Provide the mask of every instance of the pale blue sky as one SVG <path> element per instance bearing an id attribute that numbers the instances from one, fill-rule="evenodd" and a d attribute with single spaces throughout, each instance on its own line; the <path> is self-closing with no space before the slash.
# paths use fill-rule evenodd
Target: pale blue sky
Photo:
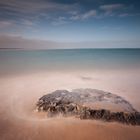
<path id="1" fill-rule="evenodd" d="M 137 0 L 75 0 L 16 0 L 0 0 L 0 38 L 4 38 L 5 42 L 11 41 L 16 43 L 18 36 L 21 40 L 22 37 L 22 43 L 28 41 L 27 39 L 35 40 L 43 40 L 55 42 L 91 42 L 99 42 L 101 43 L 105 41 L 110 42 L 127 42 L 132 44 L 132 47 L 136 47 L 139 41 L 140 37 L 140 2 Z M 3 42 L 0 42 L 1 48 L 6 46 Z"/>

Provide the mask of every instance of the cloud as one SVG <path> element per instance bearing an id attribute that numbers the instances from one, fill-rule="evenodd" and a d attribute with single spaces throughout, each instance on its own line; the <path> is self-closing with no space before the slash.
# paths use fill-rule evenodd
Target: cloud
<path id="1" fill-rule="evenodd" d="M 65 3 L 54 2 L 47 0 L 23 0 L 1 0 L 0 3 L 0 18 L 1 24 L 0 26 L 6 27 L 6 26 L 10 20 L 15 21 L 12 23 L 18 26 L 22 26 L 24 28 L 23 26 L 29 27 L 27 26 L 33 26 L 41 21 L 42 22 L 52 23 L 52 25 L 60 25 L 68 23 L 69 22 L 65 20 L 57 17 L 62 17 L 64 13 L 65 15 L 71 11 L 75 11 L 79 9 L 79 4 L 75 3 L 68 4 L 68 3 L 63 4 Z"/>
<path id="2" fill-rule="evenodd" d="M 123 46 L 125 48 L 138 48 L 136 47 L 140 46 L 140 41 L 138 40 L 129 40 L 120 41 L 122 40 L 114 41 L 102 41 L 84 42 L 58 42 L 45 40 L 33 39 L 28 39 L 21 37 L 23 36 L 11 35 L 0 35 L 0 49 L 16 48 L 21 49 L 55 49 L 65 49 L 82 48 L 121 48 Z"/>
<path id="3" fill-rule="evenodd" d="M 114 11 L 123 9 L 124 7 L 124 5 L 122 4 L 110 4 L 106 5 L 102 5 L 98 8 L 101 10 L 105 11 L 105 15 L 112 15 Z"/>
<path id="4" fill-rule="evenodd" d="M 140 13 L 132 13 L 134 14 L 128 13 L 122 13 L 118 16 L 122 18 L 125 17 L 131 17 L 136 16 L 140 16 Z"/>
<path id="5" fill-rule="evenodd" d="M 0 21 L 0 29 L 8 28 L 13 26 L 13 23 L 10 21 Z"/>
<path id="6" fill-rule="evenodd" d="M 5 48 L 13 49 L 11 48 L 26 49 L 52 49 L 57 47 L 58 46 L 56 42 L 52 41 L 39 40 L 35 39 L 27 39 L 20 36 L 12 35 L 0 35 L 0 44 L 1 44 L 0 48 L 7 49 Z"/>
<path id="7" fill-rule="evenodd" d="M 97 13 L 96 10 L 91 10 L 82 15 L 82 19 L 87 19 L 91 17 L 95 17 Z"/>
<path id="8" fill-rule="evenodd" d="M 68 23 L 69 23 L 69 20 L 68 22 L 66 17 L 64 17 L 61 16 L 57 18 L 52 21 L 52 25 L 59 26 L 57 25 L 62 25 Z"/>
<path id="9" fill-rule="evenodd" d="M 68 10 L 77 8 L 78 5 L 76 4 L 68 4 L 56 3 L 48 1 L 40 0 L 39 1 L 35 0 L 23 0 L 25 1 L 21 0 L 1 0 L 0 3 L 1 12 L 2 11 L 10 11 L 11 15 L 13 11 L 13 14 L 17 13 L 22 14 L 35 14 L 39 12 L 56 11 L 58 10 L 63 11 L 68 11 Z"/>
<path id="10" fill-rule="evenodd" d="M 19 34 L 24 34 L 25 31 L 30 31 L 30 33 L 35 30 L 37 29 L 37 27 L 36 23 L 33 22 L 33 21 L 26 19 L 12 20 L 6 19 L 4 20 L 0 20 L 0 34 L 6 34 L 4 33 L 9 34 L 16 34 L 14 33 Z"/>
<path id="11" fill-rule="evenodd" d="M 97 15 L 97 11 L 95 10 L 91 10 L 89 11 L 88 11 L 82 14 L 77 14 L 77 13 L 71 17 L 69 18 L 72 20 L 83 20 L 95 17 Z"/>
<path id="12" fill-rule="evenodd" d="M 22 22 L 23 25 L 31 26 L 34 25 L 34 22 L 30 20 L 23 19 Z"/>
<path id="13" fill-rule="evenodd" d="M 125 6 L 122 4 L 110 4 L 108 5 L 101 5 L 100 8 L 101 10 L 110 11 L 117 10 L 123 8 Z"/>
<path id="14" fill-rule="evenodd" d="M 120 4 L 106 4 L 104 1 L 101 6 L 99 3 L 95 2 L 94 6 L 93 1 L 89 0 L 84 2 L 84 5 L 81 1 L 75 0 L 73 0 L 73 2 L 63 0 L 63 2 L 58 0 L 0 0 L 0 32 L 4 34 L 5 33 L 9 34 L 16 33 L 27 37 L 31 36 L 40 38 L 46 35 L 47 37 L 52 36 L 49 38 L 53 38 L 53 33 L 54 35 L 54 39 L 56 39 L 56 37 L 60 38 L 64 39 L 65 37 L 65 33 L 72 34 L 72 33 L 71 29 L 75 29 L 75 27 L 79 26 L 79 32 L 78 30 L 77 34 L 77 38 L 80 38 L 78 32 L 80 33 L 80 28 L 85 25 L 88 20 L 88 24 L 90 20 L 90 26 L 85 28 L 84 30 L 88 29 L 89 31 L 93 26 L 93 29 L 102 25 L 99 23 L 102 18 L 107 18 L 112 15 L 116 17 L 112 17 L 110 18 L 121 17 L 125 17 L 130 16 L 131 12 L 132 13 L 130 9 L 126 9 L 129 4 L 128 5 Z M 54 26 L 59 26 L 63 27 L 64 24 L 68 24 L 61 29 Z M 58 32 L 62 33 L 63 38 L 62 37 L 58 37 Z M 91 32 L 89 36 L 93 35 L 94 36 L 93 32 Z M 133 11 L 134 15 L 137 11 Z M 108 24 L 109 21 L 108 21 L 104 24 Z M 83 23 L 81 27 L 81 23 L 84 22 L 84 25 Z M 92 4 L 89 5 L 90 1 Z M 98 22 L 93 22 L 96 20 Z M 113 25 L 116 26 L 116 23 Z M 100 33 L 100 29 L 96 29 L 99 30 Z M 86 39 L 88 40 L 88 36 Z M 68 28 L 65 27 L 67 26 Z"/>
<path id="15" fill-rule="evenodd" d="M 118 16 L 120 17 L 124 17 L 131 16 L 127 13 L 123 13 Z"/>
<path id="16" fill-rule="evenodd" d="M 33 26 L 40 23 L 41 22 L 51 23 L 53 25 L 61 25 L 65 24 L 70 23 L 73 21 L 81 20 L 79 21 L 90 19 L 94 17 L 99 18 L 105 17 L 106 16 L 110 16 L 114 14 L 114 11 L 118 10 L 123 8 L 125 6 L 122 4 L 106 4 L 98 6 L 94 8 L 93 7 L 95 6 L 89 8 L 89 4 L 87 7 L 81 2 L 76 1 L 74 0 L 71 2 L 62 1 L 54 0 L 6 0 L 0 0 L 0 21 L 4 21 L 15 20 L 14 24 L 17 24 L 17 26 Z M 65 19 L 60 18 L 60 17 L 64 17 Z"/>

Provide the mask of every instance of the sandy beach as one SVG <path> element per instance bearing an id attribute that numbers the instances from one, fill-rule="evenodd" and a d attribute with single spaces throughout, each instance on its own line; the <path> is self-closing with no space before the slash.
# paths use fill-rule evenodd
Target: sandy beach
<path id="1" fill-rule="evenodd" d="M 36 101 L 43 95 L 51 92 L 57 89 L 67 89 L 69 90 L 77 88 L 91 88 L 100 89 L 114 93 L 123 97 L 127 100 L 138 110 L 140 110 L 140 105 L 138 95 L 140 78 L 138 74 L 139 71 L 131 71 L 126 73 L 125 71 L 113 71 L 111 72 L 107 71 L 103 73 L 102 71 L 89 72 L 83 71 L 64 72 L 54 71 L 49 72 L 40 72 L 24 74 L 14 75 L 5 77 L 1 77 L 0 82 L 0 96 L 1 100 L 0 105 L 0 120 L 1 118 L 0 127 L 0 136 L 2 140 L 14 139 L 15 140 L 23 140 L 28 139 L 37 140 L 42 139 L 55 140 L 55 139 L 59 140 L 63 139 L 70 140 L 74 139 L 79 140 L 86 140 L 95 139 L 100 140 L 104 139 L 115 140 L 127 140 L 131 139 L 140 140 L 140 133 L 139 135 L 140 127 L 138 126 L 132 126 L 124 125 L 117 123 L 108 123 L 100 121 L 86 120 L 81 120 L 73 118 L 64 118 L 60 116 L 56 118 L 47 118 L 45 114 L 42 114 L 35 111 L 36 106 Z"/>

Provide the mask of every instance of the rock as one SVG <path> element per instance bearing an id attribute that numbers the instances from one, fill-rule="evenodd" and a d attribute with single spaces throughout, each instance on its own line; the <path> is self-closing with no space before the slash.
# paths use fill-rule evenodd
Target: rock
<path id="1" fill-rule="evenodd" d="M 38 111 L 43 111 L 47 112 L 47 116 L 49 117 L 53 117 L 59 114 L 61 114 L 64 116 L 73 116 L 77 117 L 81 119 L 96 119 L 110 122 L 115 121 L 126 124 L 136 125 L 140 125 L 140 113 L 136 111 L 130 103 L 121 97 L 111 93 L 105 92 L 100 90 L 88 89 L 77 89 L 70 92 L 66 90 L 57 90 L 40 98 L 38 102 L 37 103 L 37 107 Z M 115 112 L 106 108 L 104 108 L 104 104 L 105 102 L 110 103 L 110 105 L 114 104 L 119 106 L 120 104 L 121 106 L 121 111 Z M 98 102 L 100 102 L 100 106 L 103 101 L 103 105 L 99 108 L 100 109 L 94 108 L 94 104 Z"/>

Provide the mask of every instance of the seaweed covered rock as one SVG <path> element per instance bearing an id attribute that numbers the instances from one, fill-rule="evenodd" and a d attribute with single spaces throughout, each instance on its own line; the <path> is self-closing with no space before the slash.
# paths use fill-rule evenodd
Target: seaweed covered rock
<path id="1" fill-rule="evenodd" d="M 37 103 L 37 110 L 39 111 L 43 111 L 47 112 L 47 116 L 50 117 L 57 116 L 55 115 L 61 114 L 64 116 L 75 116 L 80 118 L 81 119 L 98 119 L 106 121 L 115 121 L 120 122 L 125 124 L 140 125 L 140 113 L 136 111 L 130 103 L 121 97 L 111 93 L 102 91 L 101 90 L 91 89 L 76 89 L 71 92 L 70 92 L 66 90 L 57 90 L 49 94 L 42 96 Z M 115 110 L 109 108 L 115 105 Z M 117 107 L 117 111 L 115 111 L 116 109 Z"/>

